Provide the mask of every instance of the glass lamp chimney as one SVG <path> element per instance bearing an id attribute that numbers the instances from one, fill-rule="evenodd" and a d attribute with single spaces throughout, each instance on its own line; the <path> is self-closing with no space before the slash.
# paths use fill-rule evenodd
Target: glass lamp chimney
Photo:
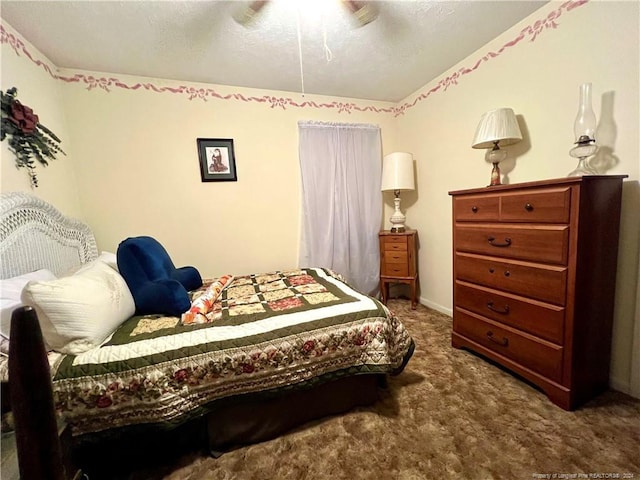
<path id="1" fill-rule="evenodd" d="M 574 127 L 575 139 L 576 143 L 585 143 L 595 141 L 596 117 L 592 107 L 592 83 L 585 83 L 580 86 L 580 100 L 578 112 L 575 120 Z"/>

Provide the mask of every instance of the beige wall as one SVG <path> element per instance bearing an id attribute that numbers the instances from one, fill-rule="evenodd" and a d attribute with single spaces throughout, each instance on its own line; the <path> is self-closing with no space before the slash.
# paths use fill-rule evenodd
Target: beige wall
<path id="1" fill-rule="evenodd" d="M 58 155 L 57 160 L 50 163 L 47 168 L 37 163 L 36 169 L 39 182 L 38 188 L 32 189 L 26 167 L 18 169 L 15 166 L 15 156 L 8 148 L 8 139 L 0 143 L 0 191 L 26 191 L 36 195 L 50 202 L 62 211 L 76 217 L 81 217 L 75 175 L 71 139 L 67 128 L 66 114 L 68 110 L 64 107 L 60 91 L 61 84 L 44 69 L 28 59 L 25 51 L 30 52 L 36 61 L 43 62 L 54 74 L 56 70 L 52 63 L 3 21 L 2 25 L 10 42 L 3 43 L 0 48 L 2 72 L 0 78 L 0 89 L 4 92 L 13 87 L 18 88 L 18 100 L 25 105 L 30 107 L 39 117 L 40 122 L 56 134 L 62 140 L 61 147 L 68 156 Z"/>
<path id="2" fill-rule="evenodd" d="M 613 98 L 617 135 L 614 152 L 620 162 L 605 173 L 630 175 L 625 185 L 613 345 L 612 385 L 628 392 L 631 376 L 640 374 L 639 359 L 633 360 L 633 340 L 639 345 L 640 323 L 636 311 L 640 202 L 638 183 L 640 166 L 638 104 L 638 4 L 634 2 L 592 2 L 568 10 L 561 2 L 551 2 L 398 105 L 417 103 L 397 118 L 388 113 L 348 113 L 322 107 L 284 107 L 240 99 L 188 99 L 187 93 L 159 93 L 144 86 L 179 88 L 183 83 L 117 75 L 126 88 L 111 85 L 108 91 L 82 83 L 55 82 L 23 55 L 18 58 L 8 45 L 2 44 L 3 90 L 15 83 L 24 94 L 43 96 L 23 99 L 52 120 L 42 121 L 64 137 L 66 150 L 73 139 L 73 154 L 43 171 L 41 192 L 66 212 L 84 216 L 96 231 L 100 249 L 113 251 L 125 236 L 147 234 L 155 236 L 163 242 L 178 264 L 196 264 L 206 276 L 293 267 L 297 262 L 300 208 L 299 175 L 297 156 L 297 120 L 377 123 L 382 129 L 384 154 L 399 150 L 412 152 L 416 160 L 417 191 L 402 195 L 408 226 L 419 231 L 420 252 L 421 302 L 450 314 L 452 306 L 450 190 L 486 186 L 491 166 L 484 162 L 484 151 L 469 148 L 480 114 L 490 109 L 508 105 L 518 113 L 525 140 L 507 150 L 513 160 L 502 165 L 510 183 L 565 176 L 577 163 L 567 153 L 572 144 L 579 84 L 593 82 L 596 115 L 601 113 L 601 98 Z M 201 183 L 195 141 L 199 138 L 234 138 L 239 182 Z M 253 97 L 275 96 L 293 101 L 342 102 L 388 109 L 389 104 L 323 97 L 218 86 L 188 84 L 218 92 Z M 8 162 L 3 151 L 2 190 L 29 189 L 26 175 L 5 176 Z M 391 196 L 385 196 L 385 227 L 391 212 Z M 63 77 L 92 73 L 61 71 Z M 556 11 L 555 29 L 547 17 Z"/>
<path id="3" fill-rule="evenodd" d="M 110 87 L 108 92 L 100 88 L 87 90 L 84 85 L 69 83 L 62 86 L 65 105 L 69 112 L 69 130 L 73 138 L 79 189 L 84 212 L 94 229 L 101 249 L 115 251 L 120 241 L 129 236 L 148 235 L 156 237 L 168 250 L 177 264 L 194 264 L 207 276 L 267 271 L 297 266 L 300 223 L 300 182 L 297 121 L 304 120 L 379 124 L 385 149 L 394 147 L 396 121 L 392 113 L 342 112 L 322 107 L 272 106 L 268 103 L 242 100 L 272 96 L 301 103 L 305 101 L 320 104 L 355 101 L 290 93 L 207 85 L 194 85 L 226 95 L 232 93 L 237 97 L 227 100 L 211 97 L 189 99 L 188 94 Z M 196 143 L 196 138 L 230 138 L 234 140 L 238 182 L 201 182 Z M 119 81 L 131 87 L 141 82 L 153 85 L 155 89 L 178 88 L 180 83 L 119 75 Z M 368 102 L 380 108 L 390 108 L 393 104 Z"/>
<path id="4" fill-rule="evenodd" d="M 419 264 L 421 279 L 421 302 L 451 314 L 452 306 L 451 201 L 447 191 L 486 186 L 489 181 L 491 166 L 484 161 L 485 151 L 472 149 L 470 145 L 480 116 L 486 111 L 500 107 L 512 107 L 519 118 L 525 141 L 507 148 L 510 159 L 501 166 L 509 184 L 566 176 L 577 163 L 568 153 L 573 141 L 573 124 L 577 112 L 579 84 L 592 81 L 595 112 L 600 119 L 602 99 L 613 98 L 617 136 L 613 153 L 620 161 L 604 173 L 629 175 L 624 191 L 612 358 L 612 385 L 628 392 L 633 365 L 639 375 L 638 358 L 632 364 L 633 338 L 639 334 L 640 322 L 635 311 L 640 217 L 639 172 L 640 165 L 638 97 L 639 65 L 638 37 L 639 4 L 635 2 L 591 2 L 567 11 L 558 1 L 547 5 L 472 55 L 401 103 L 409 102 L 437 87 L 444 79 L 465 68 L 471 72 L 458 76 L 457 83 L 431 93 L 398 119 L 399 147 L 414 153 L 418 177 L 418 191 L 415 197 L 409 196 L 408 224 L 420 232 Z M 558 28 L 543 28 L 535 38 L 525 30 L 539 20 L 545 20 L 551 12 L 561 13 L 555 20 Z M 473 68 L 490 51 L 498 55 Z M 525 34 L 522 40 L 511 45 L 523 30 Z"/>

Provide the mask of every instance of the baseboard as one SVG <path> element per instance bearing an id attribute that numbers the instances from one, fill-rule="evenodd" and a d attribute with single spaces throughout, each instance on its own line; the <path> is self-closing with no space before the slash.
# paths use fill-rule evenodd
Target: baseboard
<path id="1" fill-rule="evenodd" d="M 419 300 L 420 304 L 421 304 L 432 309 L 449 316 L 451 317 L 453 313 L 451 308 L 447 308 L 441 305 L 426 299 L 420 296 Z"/>
<path id="2" fill-rule="evenodd" d="M 639 396 L 633 395 L 631 387 L 629 381 L 622 381 L 619 379 L 610 376 L 609 382 L 610 388 L 617 391 L 624 393 L 631 396 L 635 398 L 640 398 Z"/>

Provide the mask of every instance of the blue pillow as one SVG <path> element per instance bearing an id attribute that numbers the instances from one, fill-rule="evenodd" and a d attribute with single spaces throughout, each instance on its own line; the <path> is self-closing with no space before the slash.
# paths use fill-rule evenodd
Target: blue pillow
<path id="1" fill-rule="evenodd" d="M 125 280 L 132 294 L 136 307 L 136 314 L 140 315 L 149 314 L 163 314 L 173 316 L 179 316 L 190 308 L 191 304 L 188 292 L 202 286 L 202 279 L 197 269 L 190 266 L 176 268 L 164 247 L 154 238 L 146 236 L 128 238 L 119 244 L 117 252 L 117 262 L 120 273 Z"/>

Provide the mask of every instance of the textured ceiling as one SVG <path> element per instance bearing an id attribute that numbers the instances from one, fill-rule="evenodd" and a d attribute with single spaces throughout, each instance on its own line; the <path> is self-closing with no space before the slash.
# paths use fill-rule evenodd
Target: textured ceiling
<path id="1" fill-rule="evenodd" d="M 377 20 L 358 28 L 344 5 L 334 0 L 275 0 L 268 3 L 251 25 L 243 26 L 232 19 L 249 3 L 233 1 L 1 1 L 0 15 L 59 67 L 187 81 L 299 92 L 308 93 L 375 100 L 400 101 L 545 4 L 541 1 L 374 1 L 379 13 Z"/>

